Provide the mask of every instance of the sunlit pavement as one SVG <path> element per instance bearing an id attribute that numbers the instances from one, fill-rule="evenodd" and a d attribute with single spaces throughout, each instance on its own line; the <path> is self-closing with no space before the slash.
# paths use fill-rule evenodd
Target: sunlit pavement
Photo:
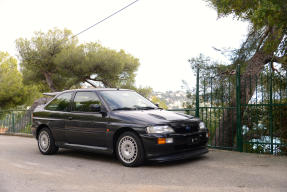
<path id="1" fill-rule="evenodd" d="M 148 163 L 143 166 L 135 168 L 128 168 L 124 167 L 116 160 L 112 157 L 98 154 L 67 150 L 60 150 L 58 154 L 50 156 L 42 156 L 38 150 L 36 140 L 32 138 L 0 135 L 0 192 L 72 192 L 76 191 L 87 192 L 125 191 L 134 192 L 157 192 L 168 191 L 166 192 L 189 191 L 193 192 L 202 191 L 265 191 L 287 191 L 287 157 L 280 157 L 265 155 L 250 154 L 217 150 L 210 150 L 210 152 L 202 157 L 191 160 L 162 164 L 152 163 Z"/>

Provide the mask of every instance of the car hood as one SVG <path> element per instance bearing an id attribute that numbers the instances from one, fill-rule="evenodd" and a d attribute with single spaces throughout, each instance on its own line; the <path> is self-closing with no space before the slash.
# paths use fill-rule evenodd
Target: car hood
<path id="1" fill-rule="evenodd" d="M 190 121 L 191 119 L 195 120 L 196 119 L 192 116 L 187 115 L 179 113 L 163 110 L 155 109 L 157 110 L 147 110 L 119 111 L 115 111 L 111 114 L 118 119 L 123 120 L 127 122 L 139 123 L 144 124 L 164 124 L 172 122 L 183 121 Z"/>

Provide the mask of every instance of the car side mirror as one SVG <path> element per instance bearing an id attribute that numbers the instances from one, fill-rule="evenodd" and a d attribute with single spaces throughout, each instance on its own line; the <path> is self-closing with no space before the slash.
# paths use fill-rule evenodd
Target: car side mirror
<path id="1" fill-rule="evenodd" d="M 101 105 L 97 104 L 92 104 L 88 107 L 90 107 L 90 111 L 93 112 L 101 112 Z"/>

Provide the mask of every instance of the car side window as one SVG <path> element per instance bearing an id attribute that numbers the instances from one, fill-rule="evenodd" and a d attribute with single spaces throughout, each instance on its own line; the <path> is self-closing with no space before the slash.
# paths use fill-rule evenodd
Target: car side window
<path id="1" fill-rule="evenodd" d="M 70 102 L 72 97 L 72 92 L 67 92 L 69 93 L 64 93 L 58 96 L 54 99 L 47 105 L 45 109 L 47 110 L 56 111 L 67 111 L 69 107 Z"/>
<path id="2" fill-rule="evenodd" d="M 101 105 L 100 99 L 98 97 L 95 92 L 77 92 L 74 99 L 73 106 L 73 111 L 88 112 L 93 112 L 91 105 Z"/>

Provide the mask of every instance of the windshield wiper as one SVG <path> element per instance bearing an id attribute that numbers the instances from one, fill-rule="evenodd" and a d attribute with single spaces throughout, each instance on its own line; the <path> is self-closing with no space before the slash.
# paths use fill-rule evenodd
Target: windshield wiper
<path id="1" fill-rule="evenodd" d="M 113 109 L 113 111 L 122 110 L 136 110 L 136 108 L 124 107 L 120 107 L 122 108 L 117 108 Z"/>
<path id="2" fill-rule="evenodd" d="M 142 110 L 157 109 L 155 107 L 151 107 L 147 106 L 145 107 L 137 107 L 137 109 Z"/>

